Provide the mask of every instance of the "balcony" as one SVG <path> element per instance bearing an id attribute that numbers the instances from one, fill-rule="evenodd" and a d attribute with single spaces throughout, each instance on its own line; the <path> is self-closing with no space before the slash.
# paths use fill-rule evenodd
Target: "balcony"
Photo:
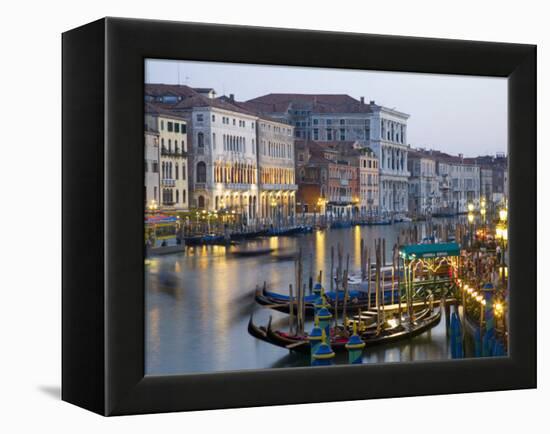
<path id="1" fill-rule="evenodd" d="M 164 156 L 180 158 L 186 158 L 188 155 L 188 153 L 182 149 L 170 150 L 166 148 L 162 148 L 161 151 L 161 155 Z"/>
<path id="2" fill-rule="evenodd" d="M 228 188 L 234 190 L 247 190 L 251 188 L 251 186 L 252 186 L 257 184 L 239 183 L 225 183 L 226 188 Z"/>
<path id="3" fill-rule="evenodd" d="M 299 187 L 295 184 L 281 184 L 265 183 L 261 183 L 260 185 L 262 190 L 267 190 L 280 191 L 278 190 L 287 191 L 296 191 Z"/>
<path id="4" fill-rule="evenodd" d="M 175 185 L 175 179 L 162 179 L 161 181 L 161 185 L 164 187 L 174 187 Z"/>

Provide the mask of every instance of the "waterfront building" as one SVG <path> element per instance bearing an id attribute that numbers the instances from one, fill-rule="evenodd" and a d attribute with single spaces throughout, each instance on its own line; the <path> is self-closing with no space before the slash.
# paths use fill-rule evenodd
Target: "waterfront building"
<path id="1" fill-rule="evenodd" d="M 359 208 L 359 176 L 358 165 L 354 165 L 353 160 L 357 157 L 343 154 L 340 143 L 328 142 L 323 143 L 311 141 L 297 140 L 296 144 L 298 187 L 298 212 L 310 213 L 315 212 L 332 217 L 351 217 Z"/>
<path id="2" fill-rule="evenodd" d="M 247 101 L 259 112 L 286 121 L 295 127 L 295 138 L 302 140 L 311 140 L 319 143 L 338 141 L 355 141 L 372 149 L 378 158 L 378 165 L 380 173 L 379 190 L 379 207 L 381 212 L 389 214 L 407 212 L 408 204 L 407 136 L 406 125 L 409 115 L 401 112 L 378 105 L 372 100 L 367 105 L 362 97 L 358 100 L 348 95 L 340 94 L 331 95 L 321 94 L 286 94 L 272 93 Z"/>
<path id="3" fill-rule="evenodd" d="M 155 130 L 149 130 L 146 124 L 145 135 L 145 148 L 144 157 L 145 155 L 144 167 L 145 175 L 144 196 L 145 206 L 153 209 L 159 206 L 160 202 L 159 192 L 160 190 L 160 175 L 159 164 L 160 160 L 159 139 L 159 132 Z"/>
<path id="4" fill-rule="evenodd" d="M 193 96 L 187 97 L 171 107 L 171 111 L 178 113 L 185 117 L 189 123 L 190 170 L 189 176 L 192 193 L 190 200 L 190 207 L 199 209 L 233 214 L 242 223 L 252 222 L 257 216 L 259 196 L 258 183 L 256 114 L 243 108 L 230 103 L 221 98 L 211 98 L 196 92 Z"/>
<path id="5" fill-rule="evenodd" d="M 391 214 L 400 213 L 404 214 L 408 212 L 408 179 L 409 175 L 408 163 L 407 128 L 406 122 L 410 115 L 377 105 L 371 102 L 373 113 L 371 119 L 370 138 L 369 145 L 379 157 L 380 184 L 380 208 L 382 214 Z"/>
<path id="6" fill-rule="evenodd" d="M 187 157 L 187 124 L 184 118 L 155 104 L 146 103 L 145 110 L 145 131 L 158 131 L 158 137 L 160 149 L 159 168 L 160 175 L 159 196 L 159 205 L 161 209 L 188 210 L 188 183 L 187 174 L 188 170 Z"/>
<path id="7" fill-rule="evenodd" d="M 508 163 L 506 155 L 502 153 L 498 153 L 494 156 L 489 155 L 468 159 L 471 163 L 480 166 L 480 175 L 481 195 L 485 198 L 487 202 L 497 205 L 505 201 L 508 196 Z"/>
<path id="8" fill-rule="evenodd" d="M 363 217 L 373 217 L 379 215 L 379 176 L 378 159 L 375 153 L 370 148 L 365 146 L 358 141 L 334 141 L 330 142 L 317 142 L 322 148 L 337 151 L 336 159 L 341 162 L 345 162 L 352 167 L 356 172 L 356 181 L 352 177 L 351 184 L 352 199 L 351 203 L 353 215 Z"/>
<path id="9" fill-rule="evenodd" d="M 408 198 L 409 202 L 409 212 L 415 216 L 425 216 L 434 213 L 440 212 L 442 207 L 447 206 L 442 204 L 442 196 L 441 181 L 437 175 L 436 168 L 436 161 L 429 151 L 419 150 L 409 150 L 408 155 L 408 169 L 410 173 Z"/>
<path id="10" fill-rule="evenodd" d="M 449 209 L 459 213 L 463 213 L 467 212 L 467 207 L 470 202 L 477 206 L 480 204 L 480 167 L 475 164 L 464 159 L 462 154 L 454 156 L 437 151 L 430 151 L 432 156 L 436 158 L 436 170 L 440 179 L 444 179 L 448 184 L 447 204 Z"/>
<path id="11" fill-rule="evenodd" d="M 279 220 L 286 220 L 291 219 L 295 216 L 297 186 L 295 178 L 295 157 L 293 127 L 288 124 L 265 117 L 259 117 L 257 123 L 258 166 L 259 170 L 259 215 L 262 220 L 273 222 Z"/>
<path id="12" fill-rule="evenodd" d="M 374 152 L 368 147 L 357 149 L 358 154 L 359 166 L 358 170 L 359 174 L 359 209 L 361 217 L 373 217 L 379 215 L 379 172 L 378 163 L 379 161 Z"/>

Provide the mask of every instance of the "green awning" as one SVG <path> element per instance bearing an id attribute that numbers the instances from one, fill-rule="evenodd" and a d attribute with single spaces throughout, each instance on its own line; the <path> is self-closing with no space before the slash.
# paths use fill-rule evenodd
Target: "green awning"
<path id="1" fill-rule="evenodd" d="M 420 244 L 408 245 L 401 247 L 399 251 L 401 256 L 407 259 L 417 259 L 422 258 L 424 259 L 440 257 L 456 256 L 460 256 L 460 247 L 458 243 L 437 243 L 435 244 Z"/>

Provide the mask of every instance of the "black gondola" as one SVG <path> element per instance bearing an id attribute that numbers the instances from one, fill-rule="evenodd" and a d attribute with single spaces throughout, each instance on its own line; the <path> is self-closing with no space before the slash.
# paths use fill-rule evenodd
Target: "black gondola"
<path id="1" fill-rule="evenodd" d="M 412 338 L 436 326 L 439 322 L 441 318 L 441 309 L 434 312 L 427 308 L 417 314 L 417 318 L 411 326 L 405 323 L 381 330 L 379 333 L 374 325 L 369 327 L 361 335 L 362 340 L 366 343 L 368 349 L 369 346 L 391 343 L 400 340 Z M 251 335 L 259 339 L 269 343 L 283 348 L 302 353 L 310 353 L 310 346 L 307 336 L 292 336 L 284 332 L 273 330 L 271 326 L 271 317 L 268 323 L 267 327 L 256 326 L 251 315 L 248 326 L 248 330 Z M 344 337 L 332 338 L 330 343 L 331 347 L 334 352 L 341 352 L 346 351 L 345 346 L 348 339 Z"/>

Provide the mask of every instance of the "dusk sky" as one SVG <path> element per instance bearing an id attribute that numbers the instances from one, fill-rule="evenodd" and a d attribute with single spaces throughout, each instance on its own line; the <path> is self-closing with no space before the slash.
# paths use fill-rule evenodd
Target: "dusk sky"
<path id="1" fill-rule="evenodd" d="M 269 93 L 329 93 L 348 94 L 357 99 L 364 95 L 366 102 L 373 100 L 378 104 L 410 114 L 408 122 L 408 141 L 411 146 L 431 148 L 454 154 L 462 153 L 466 156 L 493 154 L 507 151 L 507 79 L 496 78 L 408 73 L 397 73 L 296 67 L 158 60 L 146 60 L 145 76 L 147 83 L 184 84 L 189 86 L 214 88 L 219 95 L 234 93 L 236 100 L 246 100 Z"/>

